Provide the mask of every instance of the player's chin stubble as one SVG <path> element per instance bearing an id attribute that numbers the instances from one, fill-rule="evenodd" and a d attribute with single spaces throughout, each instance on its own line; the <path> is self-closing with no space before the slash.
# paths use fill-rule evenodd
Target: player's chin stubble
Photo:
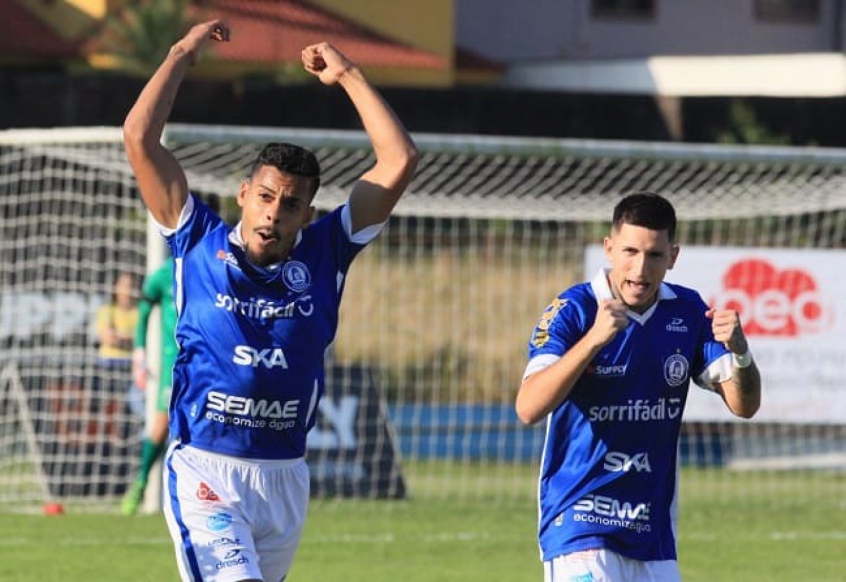
<path id="1" fill-rule="evenodd" d="M 255 252 L 247 242 L 244 248 L 246 257 L 251 263 L 263 267 L 283 262 L 286 258 L 288 254 L 276 249 L 268 249 L 261 252 Z"/>
<path id="2" fill-rule="evenodd" d="M 268 259 L 267 255 L 254 252 L 254 251 L 249 244 L 245 244 L 244 252 L 247 258 L 250 262 L 256 265 L 264 267 L 272 263 Z"/>

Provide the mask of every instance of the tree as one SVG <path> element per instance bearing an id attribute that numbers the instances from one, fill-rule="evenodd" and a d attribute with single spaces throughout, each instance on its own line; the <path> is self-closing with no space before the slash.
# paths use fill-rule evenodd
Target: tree
<path id="1" fill-rule="evenodd" d="M 141 74 L 148 74 L 155 70 L 165 57 L 173 43 L 183 35 L 189 24 L 186 15 L 187 0 L 148 0 L 132 1 L 123 1 L 121 6 L 105 19 L 104 43 L 107 50 L 119 59 L 127 70 Z"/>

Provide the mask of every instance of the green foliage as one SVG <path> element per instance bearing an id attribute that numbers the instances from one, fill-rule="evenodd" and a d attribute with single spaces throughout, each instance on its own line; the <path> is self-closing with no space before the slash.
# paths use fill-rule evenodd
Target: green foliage
<path id="1" fill-rule="evenodd" d="M 188 28 L 185 12 L 188 0 L 144 0 L 124 2 L 120 8 L 106 19 L 104 42 L 111 53 L 119 57 L 129 71 L 148 74 L 155 70 L 165 57 L 173 43 L 181 37 Z"/>
<path id="2" fill-rule="evenodd" d="M 731 144 L 786 145 L 790 145 L 790 136 L 776 133 L 764 125 L 758 118 L 753 108 L 747 103 L 741 100 L 732 100 L 729 111 L 729 128 L 718 132 L 716 138 L 716 143 Z"/>
<path id="3" fill-rule="evenodd" d="M 103 42 L 105 49 L 120 60 L 122 68 L 127 72 L 141 76 L 150 76 L 165 58 L 172 45 L 184 35 L 195 21 L 203 20 L 206 15 L 193 13 L 192 20 L 188 18 L 188 0 L 123 0 L 105 19 Z M 262 68 L 245 71 L 243 79 L 252 82 L 265 82 L 273 84 L 292 84 L 310 81 L 312 76 L 304 70 L 299 61 L 288 63 L 275 63 Z"/>

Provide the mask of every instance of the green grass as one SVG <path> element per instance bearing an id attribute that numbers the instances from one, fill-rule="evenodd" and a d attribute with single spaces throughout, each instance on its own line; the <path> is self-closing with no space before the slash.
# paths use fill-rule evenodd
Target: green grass
<path id="1" fill-rule="evenodd" d="M 356 501 L 317 501 L 312 504 L 302 544 L 289 580 L 314 580 L 356 582 L 480 581 L 539 582 L 542 578 L 535 541 L 535 507 L 530 490 L 524 495 L 496 501 L 501 492 L 494 488 L 475 501 L 463 494 L 453 496 L 449 484 L 438 477 L 431 489 L 414 488 L 415 498 L 400 502 Z M 683 477 L 679 549 L 684 582 L 724 580 L 739 582 L 814 580 L 846 581 L 846 480 L 842 474 L 774 474 L 758 475 L 688 470 Z M 0 514 L 0 578 L 3 582 L 129 580 L 140 582 L 177 580 L 169 537 L 161 516 L 146 516 L 129 519 L 113 514 L 77 513 L 71 510 L 63 516 Z M 530 483 L 534 468 L 526 468 L 526 483 Z"/>

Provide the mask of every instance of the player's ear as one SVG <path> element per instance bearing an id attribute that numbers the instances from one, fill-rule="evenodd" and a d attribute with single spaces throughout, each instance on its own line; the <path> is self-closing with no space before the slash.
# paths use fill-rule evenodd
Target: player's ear
<path id="1" fill-rule="evenodd" d="M 249 187 L 249 180 L 245 180 L 241 182 L 238 193 L 236 199 L 237 203 L 239 207 L 243 207 L 244 203 Z"/>
<path id="2" fill-rule="evenodd" d="M 301 228 L 306 228 L 312 222 L 315 210 L 315 206 L 309 206 L 305 214 L 305 216 L 301 226 Z"/>
<path id="3" fill-rule="evenodd" d="M 610 263 L 612 260 L 613 238 L 609 237 L 605 237 L 603 243 L 606 258 Z"/>
<path id="4" fill-rule="evenodd" d="M 675 244 L 671 246 L 670 256 L 670 260 L 668 269 L 672 269 L 677 261 L 680 251 L 680 246 Z"/>

